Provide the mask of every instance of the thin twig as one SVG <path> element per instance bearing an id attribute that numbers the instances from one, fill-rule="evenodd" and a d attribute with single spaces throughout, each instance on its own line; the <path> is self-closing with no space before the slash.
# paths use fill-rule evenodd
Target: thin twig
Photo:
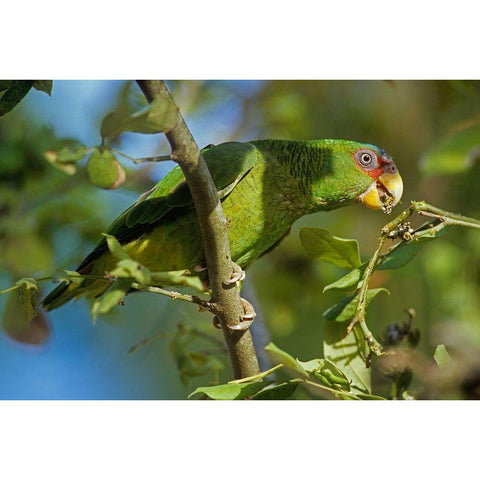
<path id="1" fill-rule="evenodd" d="M 166 155 L 150 157 L 136 158 L 122 152 L 112 147 L 109 147 L 110 150 L 115 153 L 131 161 L 136 164 L 139 164 L 149 162 L 157 162 L 168 161 L 173 160 L 171 156 L 172 155 Z"/>
<path id="2" fill-rule="evenodd" d="M 421 234 L 417 237 L 413 236 L 409 241 L 413 241 L 417 238 L 428 233 L 437 232 L 447 225 L 465 226 L 475 228 L 480 228 L 480 220 L 467 217 L 440 209 L 422 201 L 420 202 L 412 202 L 410 206 L 382 228 L 377 247 L 365 270 L 358 295 L 358 301 L 356 311 L 353 319 L 347 329 L 349 333 L 357 323 L 361 329 L 370 351 L 376 355 L 382 355 L 384 352 L 382 347 L 370 331 L 365 321 L 366 311 L 366 305 L 369 282 L 374 271 L 383 261 L 393 249 L 397 248 L 397 244 L 386 254 L 380 257 L 380 252 L 386 240 L 392 232 L 395 232 L 398 226 L 404 222 L 411 216 L 416 213 L 420 215 L 432 217 L 442 222 L 427 229 L 421 230 Z"/>

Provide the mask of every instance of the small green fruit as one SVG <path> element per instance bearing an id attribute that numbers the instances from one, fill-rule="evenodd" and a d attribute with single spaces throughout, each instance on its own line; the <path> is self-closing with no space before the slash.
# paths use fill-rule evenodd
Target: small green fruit
<path id="1" fill-rule="evenodd" d="M 87 165 L 87 173 L 91 183 L 105 189 L 112 189 L 117 188 L 124 183 L 126 176 L 125 172 L 121 165 L 118 162 L 114 154 L 108 150 L 102 150 L 96 149 L 89 158 Z"/>

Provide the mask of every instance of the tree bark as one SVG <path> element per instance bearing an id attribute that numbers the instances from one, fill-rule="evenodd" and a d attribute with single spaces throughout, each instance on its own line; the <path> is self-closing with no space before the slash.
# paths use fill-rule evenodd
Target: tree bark
<path id="1" fill-rule="evenodd" d="M 172 150 L 172 159 L 178 163 L 183 172 L 192 194 L 201 230 L 204 251 L 212 294 L 212 301 L 216 306 L 215 313 L 220 322 L 229 352 L 234 378 L 242 378 L 259 374 L 259 368 L 250 330 L 240 331 L 230 329 L 240 323 L 243 310 L 238 289 L 235 284 L 225 283 L 231 278 L 233 270 L 228 239 L 228 222 L 224 215 L 215 185 L 207 166 L 195 141 L 180 112 L 178 112 L 176 125 L 165 134 Z M 158 80 L 137 80 L 138 85 L 150 103 L 157 95 L 173 100 L 165 82 Z"/>

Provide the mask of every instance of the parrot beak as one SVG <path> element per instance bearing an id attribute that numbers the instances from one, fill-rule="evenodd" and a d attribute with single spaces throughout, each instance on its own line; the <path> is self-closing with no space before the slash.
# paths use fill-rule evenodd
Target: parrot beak
<path id="1" fill-rule="evenodd" d="M 357 198 L 369 208 L 376 209 L 387 209 L 389 210 L 399 202 L 403 193 L 403 182 L 401 177 L 398 172 L 396 173 L 382 173 L 371 186 L 362 194 Z"/>

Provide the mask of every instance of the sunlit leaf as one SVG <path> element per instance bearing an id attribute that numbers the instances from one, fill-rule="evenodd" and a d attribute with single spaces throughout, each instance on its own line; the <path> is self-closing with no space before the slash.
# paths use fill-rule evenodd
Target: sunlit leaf
<path id="1" fill-rule="evenodd" d="M 53 81 L 51 80 L 35 80 L 32 85 L 34 89 L 47 93 L 50 97 L 53 85 Z"/>
<path id="2" fill-rule="evenodd" d="M 120 260 L 131 259 L 131 258 L 118 241 L 114 236 L 104 233 L 101 234 L 106 238 L 108 248 L 114 257 Z"/>
<path id="3" fill-rule="evenodd" d="M 357 331 L 359 327 L 355 327 L 347 336 L 346 328 L 344 324 L 335 322 L 325 322 L 324 349 L 324 357 L 338 368 L 347 378 L 350 382 L 350 388 L 353 393 L 371 393 L 371 378 L 370 369 L 367 368 L 363 355 L 365 351 L 365 341 L 361 332 Z"/>
<path id="4" fill-rule="evenodd" d="M 74 163 L 79 161 L 83 159 L 87 152 L 87 146 L 80 144 L 75 145 L 67 146 L 61 148 L 58 152 L 58 155 L 56 159 L 56 163 Z"/>
<path id="5" fill-rule="evenodd" d="M 188 399 L 195 395 L 204 394 L 210 398 L 216 400 L 229 400 L 242 399 L 253 396 L 267 385 L 263 382 L 249 382 L 251 383 L 233 384 L 226 384 L 208 387 L 199 387 L 188 396 Z"/>
<path id="6" fill-rule="evenodd" d="M 271 359 L 275 362 L 282 363 L 286 367 L 291 369 L 305 377 L 309 376 L 300 363 L 296 359 L 286 352 L 277 347 L 274 343 L 270 342 L 269 344 L 265 346 L 265 350 Z"/>
<path id="7" fill-rule="evenodd" d="M 187 286 L 195 289 L 200 292 L 205 292 L 206 288 L 199 277 L 188 274 L 186 270 L 180 270 L 182 271 L 160 272 L 151 272 L 151 280 L 152 284 L 159 286 L 166 285 L 164 284 Z"/>
<path id="8" fill-rule="evenodd" d="M 111 309 L 117 305 L 123 300 L 131 286 L 133 279 L 129 278 L 119 278 L 110 286 L 108 290 L 92 304 L 91 314 L 94 321 L 99 315 L 108 313 Z"/>
<path id="9" fill-rule="evenodd" d="M 81 274 L 75 271 L 64 270 L 59 268 L 55 271 L 54 281 L 61 282 L 68 284 L 72 283 L 79 284 L 83 282 L 83 278 Z"/>
<path id="10" fill-rule="evenodd" d="M 343 268 L 353 268 L 358 267 L 361 263 L 360 259 L 358 242 L 356 240 L 344 239 L 332 235 L 328 230 L 321 228 L 302 228 L 299 233 L 301 242 L 307 253 L 312 258 L 319 259 Z"/>
<path id="11" fill-rule="evenodd" d="M 331 290 L 338 291 L 347 291 L 352 290 L 357 287 L 358 284 L 361 279 L 365 269 L 368 263 L 364 263 L 363 265 L 358 268 L 352 270 L 348 273 L 336 281 L 324 287 L 323 292 Z"/>
<path id="12" fill-rule="evenodd" d="M 148 107 L 141 112 L 132 115 L 125 109 L 112 112 L 106 115 L 102 121 L 101 128 L 101 134 L 103 138 L 114 138 L 126 131 L 141 133 L 155 133 L 164 132 L 172 128 L 175 124 L 177 118 L 178 108 L 172 101 L 161 96 L 157 96 Z"/>
<path id="13" fill-rule="evenodd" d="M 59 155 L 59 151 L 48 150 L 43 153 L 44 158 L 53 166 L 58 169 L 69 175 L 74 175 L 76 172 L 76 166 L 74 162 L 66 163 L 68 162 L 61 163 L 57 162 L 57 161 Z"/>
<path id="14" fill-rule="evenodd" d="M 252 400 L 281 400 L 286 399 L 292 396 L 296 390 L 298 386 L 303 381 L 300 379 L 292 379 L 277 384 L 268 386 L 252 397 Z"/>
<path id="15" fill-rule="evenodd" d="M 149 285 L 151 278 L 150 270 L 138 262 L 129 258 L 118 261 L 114 269 L 109 272 L 110 275 L 123 278 L 132 278 L 139 283 L 143 285 Z"/>
<path id="16" fill-rule="evenodd" d="M 333 386 L 340 386 L 346 390 L 350 390 L 350 381 L 346 374 L 342 371 L 335 365 L 328 360 L 324 360 L 324 362 L 321 368 L 313 372 L 312 372 L 314 376 L 321 375 L 322 378 L 326 380 L 327 383 Z"/>
<path id="17" fill-rule="evenodd" d="M 438 174 L 452 174 L 464 172 L 469 169 L 480 156 L 480 123 L 474 125 L 456 132 L 445 137 L 431 147 L 422 157 L 420 163 L 420 167 L 424 173 L 429 175 Z"/>
<path id="18" fill-rule="evenodd" d="M 338 322 L 344 322 L 352 319 L 356 311 L 358 300 L 358 293 L 344 298 L 338 303 L 324 312 L 323 316 L 326 320 Z M 376 295 L 382 291 L 388 294 L 390 293 L 386 288 L 368 289 L 366 304 L 367 306 Z"/>
<path id="19" fill-rule="evenodd" d="M 363 400 L 388 400 L 384 397 L 370 394 L 357 393 L 357 397 Z"/>
<path id="20" fill-rule="evenodd" d="M 434 354 L 434 359 L 438 366 L 442 368 L 443 367 L 447 366 L 452 363 L 452 359 L 448 352 L 444 344 L 439 344 L 436 348 Z"/>

